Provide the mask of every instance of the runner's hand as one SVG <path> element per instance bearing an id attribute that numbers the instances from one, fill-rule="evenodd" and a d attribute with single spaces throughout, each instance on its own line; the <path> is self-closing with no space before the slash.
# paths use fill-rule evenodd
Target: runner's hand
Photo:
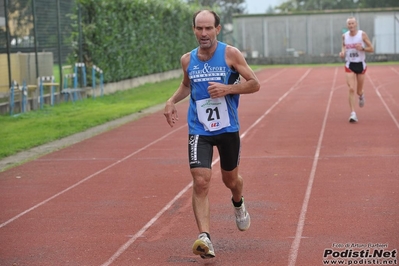
<path id="1" fill-rule="evenodd" d="M 168 102 L 165 106 L 164 111 L 164 115 L 166 118 L 168 124 L 169 124 L 172 128 L 177 120 L 178 122 L 178 118 L 177 109 L 176 109 L 174 104 Z"/>
<path id="2" fill-rule="evenodd" d="M 229 87 L 221 83 L 215 82 L 209 82 L 208 93 L 210 94 L 211 98 L 217 98 L 222 97 L 228 94 L 228 89 Z"/>
<path id="3" fill-rule="evenodd" d="M 356 48 L 358 51 L 362 51 L 363 49 L 363 48 L 362 44 L 358 43 L 356 44 Z"/>

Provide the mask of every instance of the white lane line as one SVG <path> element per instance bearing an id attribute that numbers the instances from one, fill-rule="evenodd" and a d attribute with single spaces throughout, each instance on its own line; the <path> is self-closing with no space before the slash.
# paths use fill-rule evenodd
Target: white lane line
<path id="1" fill-rule="evenodd" d="M 270 80 L 279 75 L 287 69 L 285 68 L 282 69 L 273 75 L 262 81 L 261 81 L 260 85 L 265 84 Z"/>
<path id="2" fill-rule="evenodd" d="M 369 80 L 376 92 L 376 93 L 382 102 L 384 106 L 394 122 L 398 129 L 399 129 L 399 123 L 397 119 L 395 117 L 387 104 L 380 93 L 379 90 L 381 87 L 384 87 L 384 85 L 381 85 L 377 87 L 376 86 L 371 78 L 367 75 L 368 80 Z M 399 74 L 398 70 L 397 72 L 394 68 L 391 68 L 392 70 L 398 74 Z"/>
<path id="3" fill-rule="evenodd" d="M 179 127 L 160 138 L 139 149 L 125 157 L 90 175 L 69 187 L 50 197 L 43 201 L 24 211 L 5 222 L 1 224 L 0 223 L 0 228 L 1 228 L 14 221 L 24 215 L 32 211 L 50 201 L 85 182 L 97 175 L 107 170 L 124 161 L 140 152 L 157 143 L 171 135 L 177 131 L 185 127 L 186 127 L 186 125 L 182 125 L 184 126 Z"/>
<path id="4" fill-rule="evenodd" d="M 101 265 L 104 266 L 109 265 L 116 259 L 135 242 L 138 238 L 142 236 L 146 230 L 150 228 L 159 218 L 162 214 L 170 208 L 174 203 L 176 201 L 192 186 L 192 182 L 189 184 L 174 197 L 164 208 L 160 211 L 143 227 L 131 238 L 115 252 L 116 253 L 105 262 Z"/>
<path id="5" fill-rule="evenodd" d="M 300 214 L 296 231 L 295 237 L 291 246 L 289 255 L 288 266 L 294 266 L 296 263 L 299 248 L 302 236 L 309 202 L 312 188 L 315 177 L 315 174 L 319 158 L 320 151 L 325 129 L 329 112 L 335 85 L 337 78 L 337 67 L 335 70 L 333 83 L 331 88 L 326 110 L 316 150 L 314 157 L 310 175 L 309 178 L 307 187 Z"/>
<path id="6" fill-rule="evenodd" d="M 268 110 L 251 125 L 241 136 L 241 138 L 244 138 L 246 134 L 262 120 L 267 115 L 280 103 L 281 103 L 283 99 L 287 97 L 292 91 L 296 89 L 303 80 L 310 72 L 313 69 L 309 68 L 305 73 L 291 88 L 274 103 Z"/>
<path id="7" fill-rule="evenodd" d="M 143 235 L 145 231 L 149 228 L 158 220 L 160 216 L 172 206 L 174 202 L 180 198 L 188 189 L 192 187 L 192 181 L 183 190 L 179 192 L 175 198 L 171 201 L 160 211 L 142 228 L 130 239 L 124 244 L 105 262 L 100 266 L 109 266 L 134 243 L 137 239 Z M 247 133 L 255 126 L 273 109 L 290 93 L 297 87 L 300 83 L 309 73 L 312 70 L 310 68 L 282 97 L 280 97 L 276 103 L 272 106 L 258 119 L 241 135 L 241 139 L 244 138 Z M 212 163 L 212 165 L 216 164 L 220 159 L 218 156 Z"/>

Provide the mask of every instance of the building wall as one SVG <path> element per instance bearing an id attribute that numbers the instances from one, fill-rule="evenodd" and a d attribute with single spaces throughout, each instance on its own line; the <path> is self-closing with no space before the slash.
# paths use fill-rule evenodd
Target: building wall
<path id="1" fill-rule="evenodd" d="M 249 58 L 284 57 L 299 57 L 305 55 L 322 57 L 338 55 L 341 50 L 342 40 L 342 35 L 346 30 L 346 21 L 348 17 L 352 16 L 356 17 L 358 24 L 358 28 L 365 31 L 375 46 L 376 54 L 399 54 L 399 9 L 390 11 L 339 12 L 283 15 L 270 15 L 266 14 L 258 15 L 237 15 L 233 17 L 235 45 Z"/>

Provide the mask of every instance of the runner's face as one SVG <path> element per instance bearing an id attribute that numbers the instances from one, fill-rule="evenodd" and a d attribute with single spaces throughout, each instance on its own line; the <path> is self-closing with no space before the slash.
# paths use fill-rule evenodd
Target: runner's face
<path id="1" fill-rule="evenodd" d="M 214 17 L 211 13 L 205 12 L 203 12 L 198 14 L 195 20 L 194 32 L 200 47 L 200 48 L 204 49 L 208 49 L 216 45 L 217 41 L 217 36 L 219 33 L 221 26 L 215 27 L 215 21 Z"/>
<path id="2" fill-rule="evenodd" d="M 348 30 L 352 32 L 355 31 L 356 31 L 357 27 L 357 23 L 355 19 L 348 19 L 347 22 L 347 26 Z"/>

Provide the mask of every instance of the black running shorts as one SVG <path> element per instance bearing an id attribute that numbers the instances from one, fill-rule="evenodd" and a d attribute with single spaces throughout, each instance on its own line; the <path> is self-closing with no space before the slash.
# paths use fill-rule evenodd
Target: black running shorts
<path id="1" fill-rule="evenodd" d="M 189 135 L 188 147 L 188 151 L 189 161 L 190 168 L 196 168 L 200 167 L 212 169 L 211 168 L 213 153 L 213 147 L 216 146 L 218 150 L 220 158 L 220 164 L 222 169 L 226 171 L 231 171 L 236 168 L 239 164 L 240 154 L 240 141 L 239 132 L 232 133 L 225 133 L 213 136 L 193 135 Z"/>
<path id="2" fill-rule="evenodd" d="M 349 69 L 353 71 L 354 73 L 359 74 L 363 74 L 364 70 L 363 67 L 363 63 L 361 62 L 350 62 L 349 65 Z"/>

